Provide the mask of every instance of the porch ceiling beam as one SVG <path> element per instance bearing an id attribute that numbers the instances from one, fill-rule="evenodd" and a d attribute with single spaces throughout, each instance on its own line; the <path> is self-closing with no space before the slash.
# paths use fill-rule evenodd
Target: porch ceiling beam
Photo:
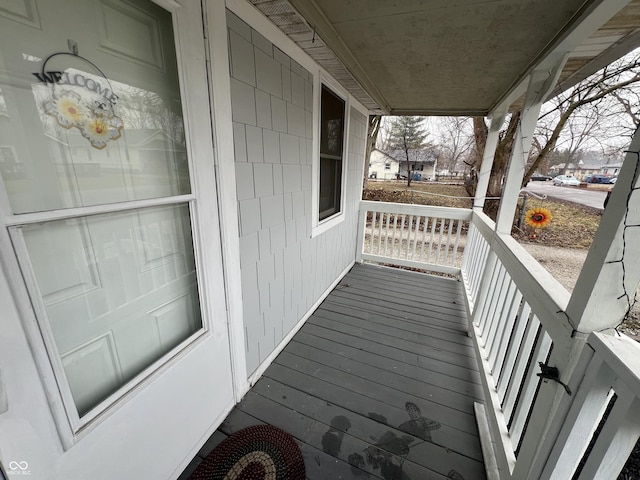
<path id="1" fill-rule="evenodd" d="M 474 109 L 454 110 L 450 110 L 426 108 L 413 108 L 409 109 L 404 108 L 400 109 L 392 109 L 389 111 L 389 115 L 406 116 L 418 115 L 423 116 L 487 116 L 489 112 L 485 109 Z"/>
<path id="2" fill-rule="evenodd" d="M 622 38 L 613 45 L 605 50 L 599 55 L 593 59 L 587 64 L 575 72 L 568 78 L 559 83 L 549 97 L 556 96 L 572 87 L 589 76 L 630 52 L 640 45 L 640 29 Z"/>
<path id="3" fill-rule="evenodd" d="M 324 13 L 322 9 L 317 5 L 316 0 L 290 0 L 290 3 L 307 22 L 313 31 L 317 33 L 343 64 L 344 66 L 362 86 L 372 98 L 385 113 L 389 113 L 391 109 L 387 101 L 363 68 L 349 49 Z"/>
<path id="4" fill-rule="evenodd" d="M 522 92 L 528 81 L 530 71 L 550 70 L 558 59 L 568 54 L 581 44 L 628 4 L 630 0 L 597 0 L 590 2 L 586 2 L 582 10 L 576 13 L 573 20 L 551 41 L 546 49 L 538 55 L 512 84 L 502 97 L 498 99 L 489 111 L 493 111 L 500 108 L 508 102 L 507 108 L 520 96 L 514 94 L 518 91 Z M 552 93 L 557 94 L 557 90 L 550 90 L 547 95 Z"/>

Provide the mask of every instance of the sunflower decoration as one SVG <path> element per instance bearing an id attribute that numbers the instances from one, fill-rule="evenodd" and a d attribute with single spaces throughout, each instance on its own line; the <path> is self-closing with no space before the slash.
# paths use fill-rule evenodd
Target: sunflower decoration
<path id="1" fill-rule="evenodd" d="M 45 103 L 44 108 L 47 114 L 55 118 L 58 124 L 62 127 L 68 129 L 74 127 L 79 127 L 84 123 L 88 113 L 84 105 L 80 96 L 74 92 L 64 90 L 60 96 Z"/>
<path id="2" fill-rule="evenodd" d="M 552 218 L 551 212 L 545 208 L 540 207 L 528 210 L 525 215 L 525 219 L 526 223 L 534 229 L 534 233 L 530 234 L 530 240 L 536 240 L 538 237 L 539 230 L 546 227 L 550 222 Z"/>
<path id="3" fill-rule="evenodd" d="M 102 149 L 106 147 L 108 141 L 120 138 L 123 125 L 122 120 L 118 117 L 100 112 L 94 111 L 93 118 L 80 128 L 82 136 L 89 140 L 93 147 L 97 149 Z"/>
<path id="4" fill-rule="evenodd" d="M 525 220 L 527 224 L 535 229 L 540 229 L 544 228 L 549 224 L 552 219 L 551 213 L 548 209 L 540 207 L 528 210 L 525 215 Z"/>
<path id="5" fill-rule="evenodd" d="M 75 91 L 64 90 L 58 95 L 44 103 L 44 112 L 55 119 L 58 125 L 66 129 L 77 128 L 83 137 L 87 139 L 95 149 L 104 149 L 108 142 L 119 139 L 124 125 L 122 119 L 115 115 L 113 108 L 109 109 L 104 104 L 97 101 L 92 106 L 90 97 L 84 98 Z"/>

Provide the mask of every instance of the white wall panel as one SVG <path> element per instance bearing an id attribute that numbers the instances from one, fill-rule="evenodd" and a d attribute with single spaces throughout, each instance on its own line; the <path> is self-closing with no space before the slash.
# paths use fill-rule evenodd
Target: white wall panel
<path id="1" fill-rule="evenodd" d="M 246 145 L 249 161 L 260 159 L 253 167 L 253 200 L 247 197 L 251 194 L 250 181 L 237 177 L 241 228 L 240 248 L 248 373 L 254 372 L 304 316 L 330 285 L 355 258 L 356 228 L 361 187 L 366 116 L 353 109 L 345 113 L 350 116 L 349 151 L 345 159 L 347 189 L 344 212 L 345 220 L 323 233 L 312 238 L 312 189 L 313 81 L 314 75 L 250 28 L 234 14 L 228 12 L 229 29 L 238 32 L 246 39 L 253 38 L 257 85 L 254 94 L 250 94 L 244 83 L 242 88 L 232 87 L 238 80 L 231 69 L 232 105 L 247 103 L 236 95 L 251 95 L 257 114 L 253 116 L 245 111 L 234 113 L 234 129 L 237 166 L 246 160 L 244 153 L 237 145 Z M 261 153 L 256 152 L 258 141 L 251 136 L 261 131 Z M 256 225 L 255 206 L 259 199 L 260 225 Z M 267 105 L 265 93 L 270 93 L 270 104 Z M 243 168 L 237 168 L 235 172 L 248 172 Z M 246 141 L 241 138 L 246 131 Z M 266 121 L 269 114 L 271 125 Z"/>

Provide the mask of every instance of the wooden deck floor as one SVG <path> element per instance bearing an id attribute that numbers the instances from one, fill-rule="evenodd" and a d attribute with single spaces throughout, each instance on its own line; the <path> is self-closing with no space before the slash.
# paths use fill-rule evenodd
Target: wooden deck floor
<path id="1" fill-rule="evenodd" d="M 473 409 L 473 401 L 484 401 L 471 341 L 466 334 L 467 323 L 460 283 L 451 279 L 368 265 L 356 265 L 321 305 L 242 401 L 227 418 L 195 460 L 194 464 L 227 436 L 247 426 L 262 423 L 272 424 L 289 432 L 296 438 L 303 451 L 308 479 L 376 479 L 393 480 L 454 479 L 476 480 L 486 478 Z"/>

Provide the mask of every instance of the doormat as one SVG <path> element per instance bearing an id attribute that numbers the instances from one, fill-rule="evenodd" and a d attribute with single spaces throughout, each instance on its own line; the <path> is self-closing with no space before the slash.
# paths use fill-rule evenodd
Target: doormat
<path id="1" fill-rule="evenodd" d="M 200 464 L 190 477 L 190 480 L 305 480 L 305 467 L 301 451 L 292 436 L 280 429 L 269 425 L 256 425 L 239 431 L 227 438 L 214 449 Z"/>

